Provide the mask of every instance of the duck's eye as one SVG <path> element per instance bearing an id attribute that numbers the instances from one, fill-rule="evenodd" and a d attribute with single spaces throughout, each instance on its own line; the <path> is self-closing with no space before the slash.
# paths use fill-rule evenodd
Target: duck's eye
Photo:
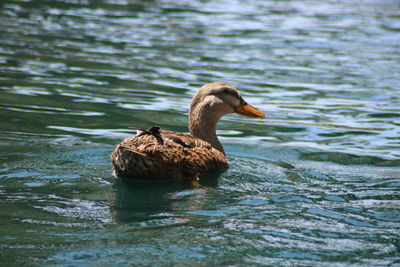
<path id="1" fill-rule="evenodd" d="M 222 93 L 227 94 L 231 94 L 231 92 L 228 88 L 224 88 L 222 91 Z"/>
<path id="2" fill-rule="evenodd" d="M 226 88 L 222 90 L 222 94 L 223 94 L 229 95 L 235 97 L 239 97 L 238 93 L 237 92 L 232 90 L 228 88 Z"/>

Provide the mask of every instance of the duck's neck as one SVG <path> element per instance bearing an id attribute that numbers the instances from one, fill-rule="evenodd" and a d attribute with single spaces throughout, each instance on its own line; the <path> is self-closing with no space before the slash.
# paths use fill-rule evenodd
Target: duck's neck
<path id="1" fill-rule="evenodd" d="M 209 143 L 216 149 L 225 154 L 224 150 L 216 134 L 216 129 L 217 123 L 220 117 L 221 116 L 216 116 L 214 112 L 212 112 L 207 108 L 202 108 L 194 110 L 190 110 L 189 117 L 189 128 L 190 132 L 193 136 L 201 139 Z"/>

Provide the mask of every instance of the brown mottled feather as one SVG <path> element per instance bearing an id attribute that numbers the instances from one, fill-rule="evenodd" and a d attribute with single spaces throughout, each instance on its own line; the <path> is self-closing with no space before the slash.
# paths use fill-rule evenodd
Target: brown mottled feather
<path id="1" fill-rule="evenodd" d="M 153 127 L 147 130 L 140 130 L 137 136 L 124 139 L 116 148 L 111 156 L 113 163 L 113 172 L 115 176 L 136 179 L 144 178 L 147 179 L 181 179 L 194 180 L 206 174 L 226 169 L 228 165 L 225 155 L 221 152 L 214 148 L 207 142 L 187 134 L 181 134 L 170 131 L 161 130 L 157 127 Z"/>
<path id="2" fill-rule="evenodd" d="M 161 130 L 157 125 L 147 130 L 137 129 L 137 136 L 124 139 L 116 148 L 111 156 L 113 164 L 113 172 L 116 177 L 124 177 L 132 179 L 184 179 L 193 180 L 210 173 L 226 169 L 228 165 L 223 148 L 216 134 L 217 121 L 224 115 L 235 112 L 239 114 L 255 118 L 264 118 L 264 113 L 249 105 L 240 95 L 236 88 L 225 82 L 216 82 L 204 85 L 197 91 L 192 100 L 189 112 L 189 125 L 190 135 Z"/>

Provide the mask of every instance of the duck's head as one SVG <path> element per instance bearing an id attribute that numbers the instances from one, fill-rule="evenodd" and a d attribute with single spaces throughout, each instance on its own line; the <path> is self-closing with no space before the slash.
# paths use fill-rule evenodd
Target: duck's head
<path id="1" fill-rule="evenodd" d="M 200 113 L 205 112 L 211 113 L 217 120 L 222 116 L 229 113 L 237 113 L 246 116 L 256 118 L 263 118 L 265 113 L 248 104 L 241 96 L 237 89 L 228 83 L 222 82 L 207 83 L 199 89 L 193 98 L 190 110 L 189 116 L 194 117 Z"/>

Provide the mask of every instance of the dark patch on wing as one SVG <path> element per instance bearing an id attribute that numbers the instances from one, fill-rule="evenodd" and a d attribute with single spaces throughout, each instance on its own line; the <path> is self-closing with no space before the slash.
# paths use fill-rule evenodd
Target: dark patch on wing
<path id="1" fill-rule="evenodd" d="M 164 144 L 164 141 L 161 135 L 160 127 L 158 126 L 153 126 L 147 130 L 139 129 L 137 129 L 141 131 L 141 133 L 137 136 L 147 135 L 145 134 L 153 135 L 156 139 L 159 144 L 162 145 Z"/>
<path id="2" fill-rule="evenodd" d="M 183 134 L 177 133 L 170 131 L 163 131 L 165 130 L 161 131 L 161 134 L 164 140 L 168 139 L 176 144 L 183 146 L 181 147 L 189 148 L 202 147 L 207 148 L 211 148 L 211 145 L 207 142 L 198 138 L 191 136 L 193 135 L 187 134 Z"/>
<path id="3" fill-rule="evenodd" d="M 174 142 L 184 147 L 188 148 L 192 148 L 195 146 L 186 143 L 186 142 L 177 136 L 171 136 L 170 139 Z"/>

